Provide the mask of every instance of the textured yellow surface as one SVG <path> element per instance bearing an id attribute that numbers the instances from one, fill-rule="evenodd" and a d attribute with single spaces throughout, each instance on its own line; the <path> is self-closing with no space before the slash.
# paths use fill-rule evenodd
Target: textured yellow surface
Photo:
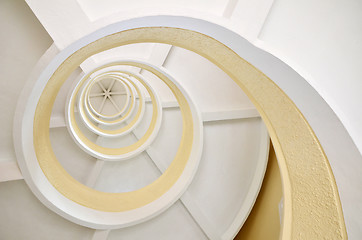
<path id="1" fill-rule="evenodd" d="M 280 222 L 278 206 L 282 198 L 282 187 L 280 175 L 277 160 L 274 149 L 271 144 L 269 154 L 268 165 L 260 192 L 253 208 L 249 216 L 236 237 L 235 240 L 243 240 L 247 239 L 252 240 L 278 240 L 280 233 Z"/>
<path id="2" fill-rule="evenodd" d="M 240 86 L 253 102 L 266 124 L 277 155 L 282 178 L 284 198 L 284 220 L 281 233 L 282 239 L 346 239 L 347 237 L 336 184 L 328 161 L 314 133 L 308 123 L 298 109 L 286 94 L 270 79 L 227 47 L 215 40 L 202 34 L 187 30 L 171 28 L 155 27 L 129 30 L 111 35 L 98 40 L 81 49 L 70 57 L 60 67 L 49 81 L 42 95 L 37 107 L 34 122 L 34 144 L 39 163 L 51 183 L 62 193 L 69 198 L 87 206 L 114 211 L 118 210 L 119 201 L 111 197 L 108 203 L 102 202 L 102 196 L 107 195 L 85 187 L 69 176 L 56 160 L 50 145 L 49 136 L 49 124 L 51 109 L 57 94 L 62 83 L 77 66 L 87 57 L 104 50 L 131 43 L 144 42 L 155 42 L 171 44 L 191 50 L 207 58 L 222 69 Z M 141 195 L 149 200 L 138 200 L 140 195 L 131 197 L 132 201 L 137 197 L 136 204 L 127 205 L 126 209 L 136 207 L 148 202 L 166 191 L 175 180 L 175 176 L 165 175 L 146 188 Z M 186 123 L 191 116 L 190 112 L 183 112 L 184 127 L 183 140 L 180 148 L 191 145 L 192 141 L 184 140 L 189 127 Z M 186 111 L 182 97 L 176 92 L 182 111 Z M 150 191 L 150 186 L 155 186 L 162 179 L 167 181 Z M 184 158 L 189 155 L 182 152 L 180 157 L 180 150 L 177 157 Z M 169 169 L 174 168 L 175 159 Z M 64 182 L 62 178 L 67 178 L 68 182 Z M 90 200 L 88 194 L 93 194 Z M 92 200 L 93 204 L 87 204 Z M 76 189 L 80 191 L 70 191 Z"/>

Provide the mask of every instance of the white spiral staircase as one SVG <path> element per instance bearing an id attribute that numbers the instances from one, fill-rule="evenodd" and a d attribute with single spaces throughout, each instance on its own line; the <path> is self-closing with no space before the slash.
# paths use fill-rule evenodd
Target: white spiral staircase
<path id="1" fill-rule="evenodd" d="M 87 1 L 43 2 L 28 0 L 28 4 L 46 30 L 39 30 L 44 36 L 37 47 L 35 57 L 27 60 L 28 68 L 18 85 L 9 86 L 9 95 L 17 91 L 17 103 L 3 104 L 4 112 L 10 109 L 3 125 L 12 126 L 5 130 L 2 141 L 3 157 L 0 169 L 3 174 L 0 190 L 1 218 L 0 239 L 54 239 L 233 239 L 246 220 L 258 195 L 267 165 L 270 139 L 262 118 L 248 97 L 228 74 L 207 58 L 180 46 L 150 41 L 139 42 L 135 40 L 121 46 L 116 45 L 90 55 L 94 48 L 85 49 L 89 44 L 117 32 L 147 27 L 188 28 L 217 34 L 222 31 L 213 25 L 221 25 L 226 31 L 240 29 L 237 33 L 260 47 L 268 48 L 267 42 L 259 42 L 262 34 L 267 34 L 268 29 L 261 31 L 274 1 L 261 1 L 253 4 L 246 1 L 211 2 L 167 3 L 162 1 L 130 3 L 127 10 L 117 11 L 111 7 L 125 4 L 111 1 L 103 5 Z M 339 143 L 328 143 L 328 135 L 323 129 L 308 103 L 298 103 L 303 99 L 293 85 L 279 81 L 279 85 L 296 102 L 316 133 L 330 161 L 339 188 L 348 234 L 352 240 L 362 234 L 356 225 L 360 220 L 357 215 L 346 203 L 350 201 L 357 203 L 361 193 L 352 194 L 345 186 L 357 189 L 362 180 L 354 173 L 343 175 L 338 156 L 331 149 Z M 348 161 L 358 169 L 361 156 L 338 118 L 334 114 L 333 122 L 350 157 Z M 246 60 L 258 62 L 268 71 L 268 63 L 247 57 L 260 54 L 254 47 L 244 47 Z M 42 28 L 24 3 L 16 3 L 18 8 L 27 13 L 34 29 Z M 82 51 L 80 64 L 71 65 L 72 57 Z M 279 213 L 282 226 L 283 199 L 281 199 Z M 270 77 L 284 74 L 270 69 Z M 48 49 L 49 41 L 47 31 L 54 42 Z M 242 16 L 249 20 L 249 24 L 242 23 Z M 326 113 L 322 113 L 321 119 L 331 117 Z M 320 106 L 327 111 L 323 101 Z M 148 19 L 142 16 L 156 15 Z M 30 75 L 30 66 L 34 68 Z"/>

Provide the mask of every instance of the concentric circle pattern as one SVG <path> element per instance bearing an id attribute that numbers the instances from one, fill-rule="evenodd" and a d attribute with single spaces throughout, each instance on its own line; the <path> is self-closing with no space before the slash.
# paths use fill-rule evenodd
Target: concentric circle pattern
<path id="1" fill-rule="evenodd" d="M 97 111 L 93 107 L 90 103 L 90 90 L 95 83 L 89 86 L 85 96 L 87 100 L 86 104 L 83 100 L 83 103 L 87 113 L 91 119 L 97 123 L 105 125 L 112 125 L 119 124 L 127 120 L 132 114 L 136 106 L 136 96 L 138 93 L 142 94 L 138 97 L 141 107 L 144 107 L 144 96 L 143 98 L 142 93 L 137 85 L 135 85 L 131 78 L 123 77 L 120 73 L 116 73 L 110 72 L 104 76 L 100 75 L 101 81 L 103 77 L 111 76 L 111 78 L 116 79 L 124 84 L 127 88 L 127 97 L 126 102 L 124 105 L 124 109 L 120 110 L 118 115 L 117 113 L 118 118 L 113 119 L 106 116 L 99 115 Z M 101 103 L 99 105 L 100 110 L 104 110 L 100 108 L 103 107 L 107 99 L 102 95 L 103 98 Z M 110 100 L 109 100 L 113 105 L 118 105 Z M 82 117 L 85 115 L 83 111 Z"/>
<path id="2" fill-rule="evenodd" d="M 105 229 L 127 227 L 154 217 L 175 203 L 187 189 L 197 171 L 203 149 L 203 121 L 199 110 L 189 93 L 171 73 L 161 66 L 156 66 L 147 62 L 133 59 L 119 59 L 98 64 L 91 70 L 83 74 L 73 82 L 65 106 L 65 118 L 68 131 L 76 144 L 86 153 L 102 162 L 116 162 L 138 161 L 140 155 L 150 148 L 159 134 L 161 125 L 168 123 L 163 118 L 163 105 L 155 87 L 166 89 L 175 100 L 181 128 L 178 146 L 167 160 L 169 166 L 155 162 L 161 174 L 146 184 L 122 192 L 105 191 L 87 181 L 82 183 L 64 169 L 60 160 L 62 156 L 52 150 L 57 145 L 49 140 L 49 120 L 55 99 L 64 83 L 69 81 L 71 73 L 83 62 L 97 53 L 120 45 L 139 42 L 138 31 L 142 32 L 148 29 L 132 29 L 132 33 L 124 30 L 124 38 L 114 38 L 114 45 L 102 44 L 95 48 L 92 45 L 103 39 L 94 39 L 92 43 L 57 56 L 53 63 L 44 70 L 45 74 L 36 82 L 41 85 L 42 92 L 33 92 L 35 101 L 30 109 L 35 109 L 32 113 L 34 127 L 31 140 L 34 147 L 33 158 L 26 158 L 27 162 L 36 159 L 33 164 L 38 167 L 30 171 L 31 176 L 41 176 L 34 183 L 34 190 L 42 201 L 53 210 L 72 221 L 89 227 Z M 248 182 L 249 186 L 244 191 L 250 192 L 252 196 L 242 203 L 233 224 L 226 234 L 232 236 L 241 225 L 250 209 L 258 191 L 265 170 L 268 138 L 262 126 L 258 124 L 255 129 L 260 129 L 263 153 L 255 163 L 255 173 Z M 134 140 L 125 145 L 122 140 L 130 135 Z M 156 78 L 159 84 L 153 85 Z M 258 145 L 255 152 L 260 152 Z M 167 143 L 163 148 L 169 148 Z"/>
<path id="3" fill-rule="evenodd" d="M 138 74 L 125 71 L 113 71 L 97 74 L 97 72 L 111 66 L 123 65 L 121 61 L 107 64 L 96 69 L 85 75 L 76 86 L 70 96 L 67 114 L 68 126 L 73 136 L 84 150 L 96 157 L 105 160 L 124 160 L 139 154 L 149 146 L 157 135 L 162 119 L 162 108 L 159 98 L 151 87 L 143 77 Z M 77 107 L 83 122 L 89 130 L 100 136 L 107 137 L 119 137 L 130 133 L 135 129 L 142 119 L 145 109 L 145 98 L 138 85 L 139 84 L 144 87 L 150 97 L 152 106 L 152 119 L 149 128 L 143 137 L 137 142 L 130 146 L 116 149 L 101 147 L 90 141 L 85 136 L 81 131 L 75 118 L 75 108 L 76 100 L 78 99 Z M 109 120 L 100 113 L 100 115 L 94 110 L 89 100 L 89 94 L 90 90 L 95 84 L 99 84 L 104 93 L 103 99 L 100 105 L 100 110 L 103 110 L 105 102 L 108 98 L 115 109 L 116 107 L 117 113 L 109 117 L 113 120 Z M 127 98 L 124 109 L 120 109 L 114 99 L 108 95 L 116 81 L 124 82 L 131 93 L 131 101 Z M 110 84 L 106 89 L 99 81 L 106 78 L 111 79 Z M 111 129 L 105 129 L 101 126 L 111 126 Z M 130 77 L 124 77 L 126 73 Z"/>
<path id="4" fill-rule="evenodd" d="M 130 98 L 129 85 L 126 86 L 124 80 L 110 77 L 111 83 L 107 82 L 107 76 L 104 77 L 93 82 L 92 86 L 88 86 L 86 97 L 86 101 L 87 107 L 91 109 L 93 113 L 104 119 L 109 119 L 116 118 L 124 113 L 128 106 L 129 100 Z M 113 105 L 114 109 L 111 114 L 109 109 L 107 113 L 103 113 L 105 110 L 104 106 L 107 100 Z M 97 108 L 93 105 L 97 103 L 96 99 L 102 96 L 102 101 Z M 102 91 L 96 90 L 98 85 Z M 122 99 L 122 95 L 126 95 L 124 100 Z M 110 86 L 105 87 L 108 83 Z"/>
<path id="5" fill-rule="evenodd" d="M 140 154 L 150 148 L 157 137 L 163 121 L 163 107 L 157 92 L 148 77 L 153 76 L 173 95 L 180 114 L 181 128 L 179 144 L 168 166 L 158 165 L 161 173 L 157 178 L 142 187 L 120 192 L 109 192 L 97 190 L 87 183 L 82 184 L 64 169 L 53 150 L 54 146 L 49 140 L 49 121 L 55 99 L 63 85 L 77 67 L 94 54 L 126 44 L 142 42 L 159 42 L 162 35 L 167 43 L 176 44 L 183 39 L 182 31 L 177 33 L 177 41 L 167 40 L 168 28 L 134 28 L 128 29 L 116 28 L 117 37 L 113 37 L 112 33 L 115 29 L 110 25 L 108 34 L 100 38 L 96 35 L 80 45 L 76 44 L 68 50 L 59 55 L 44 71 L 37 83 L 41 85 L 41 92 L 33 92 L 31 97 L 34 111 L 30 114 L 34 127 L 32 133 L 23 135 L 30 136 L 34 151 L 31 158 L 26 158 L 29 163 L 34 159 L 37 167 L 30 171 L 31 176 L 38 176 L 34 183 L 34 190 L 47 206 L 61 215 L 73 221 L 86 226 L 104 229 L 126 227 L 149 219 L 164 211 L 179 199 L 188 187 L 197 171 L 203 150 L 204 124 L 197 106 L 187 90 L 165 68 L 143 61 L 131 59 L 119 59 L 101 63 L 74 81 L 65 104 L 67 128 L 74 141 L 83 151 L 101 161 L 107 162 L 135 161 Z M 249 213 L 260 187 L 266 165 L 268 146 L 268 136 L 259 119 L 255 129 L 261 142 L 255 149 L 257 160 L 253 161 L 251 174 L 247 174 L 246 187 L 244 191 L 249 194 L 239 206 L 231 225 L 227 227 L 226 236 L 234 236 Z M 128 135 L 134 135 L 139 125 L 144 129 L 142 134 L 138 134 L 135 141 L 125 146 L 116 146 L 112 144 L 103 144 L 100 142 L 115 142 Z M 124 94 L 125 98 L 116 101 L 114 93 Z M 112 90 L 116 83 L 122 84 L 122 91 Z M 149 122 L 144 121 L 147 114 Z M 92 134 L 99 137 L 92 139 Z M 140 71 L 149 74 L 139 74 Z M 193 32 L 188 32 L 192 37 Z"/>
<path id="6" fill-rule="evenodd" d="M 146 18 L 133 19 L 108 26 L 81 39 L 59 53 L 47 66 L 31 88 L 23 93 L 23 112 L 17 121 L 19 128 L 15 137 L 20 143 L 17 152 L 20 167 L 29 186 L 42 203 L 63 217 L 78 224 L 97 229 L 107 229 L 124 228 L 152 219 L 180 201 L 210 239 L 232 239 L 245 221 L 257 197 L 263 179 L 268 157 L 269 137 L 261 117 L 267 126 L 276 150 L 283 179 L 285 211 L 282 236 L 293 236 L 292 229 L 302 228 L 292 221 L 291 213 L 299 214 L 302 208 L 298 199 L 300 192 L 308 193 L 308 186 L 300 183 L 309 179 L 298 179 L 298 171 L 307 170 L 310 159 L 316 159 L 319 176 L 324 183 L 318 192 L 324 193 L 336 187 L 328 176 L 331 174 L 324 153 L 310 127 L 296 106 L 280 88 L 260 71 L 240 56 L 251 52 L 258 56 L 259 50 L 245 44 L 245 40 L 231 31 L 211 23 L 191 18 L 158 16 Z M 183 74 L 166 67 L 167 63 L 154 64 L 135 58 L 113 56 L 107 61 L 97 61 L 89 67 L 84 67 L 88 60 L 104 53 L 131 44 L 167 44 L 186 55 L 191 53 L 197 55 L 200 62 L 205 61 L 208 67 L 218 69 L 216 73 L 230 80 L 228 91 L 242 92 L 250 99 L 253 109 L 242 110 L 209 111 L 201 104 L 206 91 L 213 97 L 224 89 L 209 88 L 207 80 L 212 73 L 200 75 L 202 86 L 198 86 L 197 77 L 188 82 L 186 65 L 192 68 L 192 64 L 186 64 L 187 58 L 180 63 Z M 95 163 L 93 168 L 88 168 L 85 175 L 89 174 L 88 181 L 80 180 L 64 162 L 64 154 L 58 154 L 61 148 L 49 129 L 56 100 L 64 89 L 69 92 L 65 104 L 65 122 L 72 144 Z M 91 180 L 103 172 L 96 173 L 96 169 L 108 164 L 116 168 L 125 167 L 124 174 L 135 174 L 140 179 L 146 179 L 141 169 L 131 170 L 130 163 L 140 167 L 144 155 L 159 157 L 160 161 L 153 161 L 152 167 L 159 171 L 136 187 L 129 187 L 122 181 L 115 183 L 122 186 L 121 190 L 111 191 L 95 185 Z M 224 134 L 229 137 L 240 132 L 249 133 L 247 137 L 225 142 L 219 137 Z M 230 120 L 219 132 L 215 131 L 215 124 L 209 123 L 225 117 Z M 338 203 L 334 194 L 323 194 L 329 198 L 330 207 L 339 212 Z M 165 108 L 171 105 L 175 108 L 176 116 L 171 119 Z M 170 104 L 159 94 L 164 90 L 174 102 Z M 311 206 L 326 214 L 331 213 L 312 201 Z M 342 229 L 337 216 L 332 216 L 336 229 Z M 253 157 L 241 163 L 238 154 Z M 323 229 L 328 225 L 309 219 Z M 234 207 L 228 214 L 224 214 L 229 204 Z M 235 127 L 240 119 L 246 124 L 241 127 Z M 197 86 L 205 91 L 200 94 L 195 93 Z M 294 146 L 306 146 L 306 151 L 299 150 Z M 215 230 L 212 223 L 220 224 L 219 229 Z M 288 114 L 288 119 L 280 118 L 281 114 Z M 166 134 L 180 137 L 165 138 Z M 162 156 L 154 149 L 162 150 Z M 222 96 L 227 97 L 228 92 L 224 92 Z M 70 166 L 78 164 L 77 159 Z M 75 77 L 77 70 L 81 75 Z M 215 81 L 209 84 L 221 84 Z M 226 194 L 219 194 L 215 189 Z"/>

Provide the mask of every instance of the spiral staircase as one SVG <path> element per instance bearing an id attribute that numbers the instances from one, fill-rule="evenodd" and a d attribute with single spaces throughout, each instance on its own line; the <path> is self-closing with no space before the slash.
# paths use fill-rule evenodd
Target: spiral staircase
<path id="1" fill-rule="evenodd" d="M 3 119 L 2 154 L 0 165 L 0 239 L 197 239 L 318 239 L 323 237 L 333 239 L 358 239 L 362 234 L 360 224 L 362 178 L 358 175 L 362 165 L 358 131 L 354 121 L 359 111 L 343 115 L 327 94 L 323 95 L 322 82 L 312 82 L 313 68 L 306 72 L 293 61 L 293 54 L 283 54 L 270 33 L 280 23 L 278 17 L 289 7 L 284 1 L 196 1 L 192 2 L 140 1 L 129 3 L 118 1 L 27 1 L 4 1 L 4 29 L 9 30 L 6 54 L 11 57 L 4 61 L 3 97 L 2 108 L 5 115 Z M 20 72 L 12 70 L 20 61 L 23 65 Z M 356 95 L 351 87 L 345 92 Z"/>

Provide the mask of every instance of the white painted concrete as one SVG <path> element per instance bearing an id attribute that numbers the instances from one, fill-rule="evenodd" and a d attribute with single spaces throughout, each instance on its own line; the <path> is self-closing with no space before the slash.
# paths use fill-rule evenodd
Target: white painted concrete
<path id="1" fill-rule="evenodd" d="M 50 36 L 53 40 L 57 47 L 61 50 L 63 49 L 75 40 L 94 31 L 89 26 L 90 21 L 79 5 L 76 0 L 60 1 L 49 1 L 27 0 L 26 2 L 39 20 Z"/>
<path id="2" fill-rule="evenodd" d="M 243 203 L 247 195 L 246 189 L 249 189 L 253 177 L 255 173 L 257 161 L 252 161 L 249 159 L 257 159 L 259 154 L 259 143 L 261 139 L 260 128 L 261 119 L 257 118 L 252 119 L 232 120 L 207 123 L 204 127 L 205 138 L 204 151 L 199 170 L 187 192 L 209 221 L 211 225 L 215 227 L 220 234 L 225 233 L 232 223 Z M 237 138 L 237 141 L 232 140 Z"/>
<path id="3" fill-rule="evenodd" d="M 21 172 L 15 160 L 13 159 L 9 161 L 1 161 L 0 164 L 0 182 L 3 182 L 17 180 L 23 179 L 22 173 Z"/>
<path id="4" fill-rule="evenodd" d="M 229 17 L 231 21 L 235 27 L 236 32 L 244 36 L 250 41 L 255 41 L 258 37 L 260 32 L 263 27 L 268 15 L 271 8 L 275 0 L 238 0 L 233 11 L 231 16 Z"/>
<path id="5" fill-rule="evenodd" d="M 227 120 L 240 119 L 251 118 L 260 117 L 259 113 L 258 112 L 255 108 L 240 108 L 242 109 L 238 109 L 223 111 L 207 111 L 202 113 L 204 123 L 205 122 L 222 121 Z"/>
<path id="6" fill-rule="evenodd" d="M 180 240 L 191 239 L 204 240 L 208 239 L 198 226 L 194 221 L 194 220 L 178 200 L 168 211 L 167 211 L 150 221 L 145 222 L 128 228 L 113 230 L 109 233 L 108 240 L 128 239 L 137 240 L 141 240 L 153 238 L 159 240 L 170 240 L 168 239 Z M 187 226 L 187 229 L 184 227 Z"/>
<path id="7" fill-rule="evenodd" d="M 260 39 L 276 49 L 300 68 L 307 75 L 306 79 L 326 101 L 341 120 L 358 147 L 362 153 L 362 80 L 361 56 L 362 52 L 362 2 L 354 0 L 343 1 L 331 0 L 316 1 L 311 0 L 301 1 L 275 0 L 275 3 L 263 29 L 260 35 Z"/>
<path id="8" fill-rule="evenodd" d="M 173 47 L 169 54 L 164 66 L 177 78 L 195 100 L 195 102 L 199 107 L 202 112 L 209 111 L 215 111 L 236 109 L 246 107 L 253 107 L 252 104 L 244 93 L 240 89 L 234 81 L 225 73 L 211 62 L 193 52 L 177 47 Z"/>
<path id="9" fill-rule="evenodd" d="M 96 161 L 96 159 L 82 151 L 75 145 L 66 128 L 54 128 L 50 130 L 50 138 L 53 149 L 55 155 L 59 160 L 59 161 L 68 173 L 78 181 L 84 184 L 86 183 L 92 168 Z"/>
<path id="10" fill-rule="evenodd" d="M 39 59 L 52 43 L 52 40 L 27 5 L 22 1 L 4 0 L 0 2 L 0 28 L 2 32 L 0 40 L 1 51 L 0 52 L 0 65 L 1 77 L 0 86 L 1 92 L 0 96 L 1 112 L 0 125 L 3 126 L 0 135 L 0 161 L 4 161 L 15 160 L 12 133 L 13 118 L 15 111 L 17 100 L 28 76 Z"/>
<path id="11" fill-rule="evenodd" d="M 110 232 L 110 230 L 95 230 L 94 234 L 93 235 L 91 240 L 107 240 L 108 236 Z"/>
<path id="12" fill-rule="evenodd" d="M 221 15 L 224 8 L 225 8 L 227 1 L 219 0 L 200 0 L 196 1 L 190 0 L 185 0 L 181 1 L 175 0 L 155 0 L 151 1 L 143 0 L 136 1 L 116 0 L 107 0 L 102 2 L 95 0 L 78 0 L 79 5 L 81 6 L 85 14 L 89 17 L 90 21 L 94 21 L 111 15 L 118 12 L 120 9 L 124 11 L 129 10 L 134 10 L 152 8 L 156 7 L 163 9 L 182 9 L 186 12 L 188 10 L 195 10 L 213 13 L 213 14 L 217 15 Z"/>
<path id="13" fill-rule="evenodd" d="M 46 240 L 51 239 L 55 240 L 74 239 L 78 239 L 82 240 L 91 239 L 93 232 L 93 230 L 70 222 L 43 206 L 33 194 L 23 180 L 18 181 L 4 182 L 0 183 L 0 191 L 1 195 L 0 200 L 0 231 L 1 239 L 34 240 Z"/>

